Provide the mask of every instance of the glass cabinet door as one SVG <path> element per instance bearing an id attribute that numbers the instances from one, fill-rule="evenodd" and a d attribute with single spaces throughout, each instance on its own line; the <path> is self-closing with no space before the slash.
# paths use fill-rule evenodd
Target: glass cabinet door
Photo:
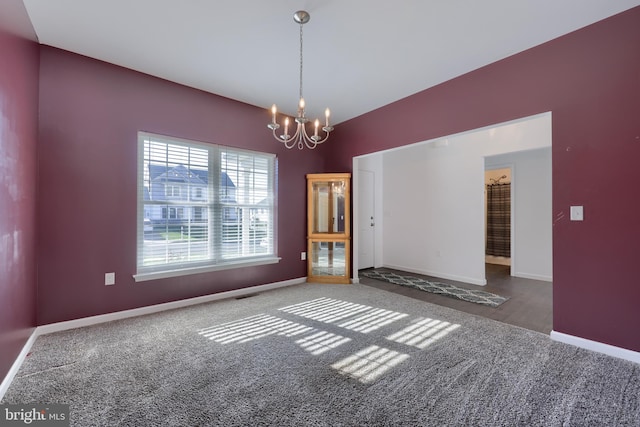
<path id="1" fill-rule="evenodd" d="M 349 248 L 347 242 L 343 241 L 332 241 L 312 240 L 310 244 L 311 262 L 311 274 L 314 276 L 343 276 L 347 275 L 346 252 Z"/>
<path id="2" fill-rule="evenodd" d="M 326 233 L 345 233 L 345 185 L 344 181 L 319 181 L 311 183 L 313 203 L 313 212 L 311 212 L 313 217 L 311 234 Z"/>

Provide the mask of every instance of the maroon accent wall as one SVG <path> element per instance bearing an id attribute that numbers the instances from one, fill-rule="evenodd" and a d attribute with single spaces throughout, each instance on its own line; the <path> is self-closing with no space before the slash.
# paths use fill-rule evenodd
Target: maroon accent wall
<path id="1" fill-rule="evenodd" d="M 640 283 L 637 265 L 640 255 L 640 165 L 640 6 L 628 11 L 419 93 L 337 126 L 330 156 L 326 157 L 328 169 L 351 170 L 353 156 L 431 139 L 552 110 L 553 214 L 553 245 L 554 285 L 553 302 L 554 330 L 560 332 L 640 352 Z M 585 222 L 569 222 L 570 205 L 584 205 Z"/>
<path id="2" fill-rule="evenodd" d="M 37 313 L 38 325 L 112 312 L 306 276 L 306 263 L 300 260 L 300 252 L 305 250 L 306 226 L 305 173 L 323 170 L 322 156 L 312 151 L 288 151 L 275 141 L 265 125 L 271 120 L 268 111 L 54 48 L 42 46 L 40 64 L 39 211 L 40 235 L 38 249 L 39 273 Z M 278 254 L 283 258 L 279 264 L 237 269 L 136 283 L 131 276 L 136 272 L 137 152 L 137 134 L 138 130 L 278 154 Z M 116 285 L 104 286 L 105 272 L 116 272 Z"/>
<path id="3" fill-rule="evenodd" d="M 36 285 L 36 158 L 38 85 L 38 47 L 36 43 L 9 34 L 0 26 L 0 382 L 5 377 L 35 327 L 36 321 L 35 305 Z"/>

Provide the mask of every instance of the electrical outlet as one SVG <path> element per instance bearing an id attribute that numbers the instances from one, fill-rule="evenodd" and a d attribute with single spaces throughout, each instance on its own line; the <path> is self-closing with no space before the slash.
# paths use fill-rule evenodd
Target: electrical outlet
<path id="1" fill-rule="evenodd" d="M 301 252 L 301 254 L 300 259 L 302 260 L 306 260 L 306 252 Z"/>
<path id="2" fill-rule="evenodd" d="M 115 272 L 110 272 L 112 273 L 105 273 L 105 285 L 107 286 L 111 285 L 115 285 Z"/>

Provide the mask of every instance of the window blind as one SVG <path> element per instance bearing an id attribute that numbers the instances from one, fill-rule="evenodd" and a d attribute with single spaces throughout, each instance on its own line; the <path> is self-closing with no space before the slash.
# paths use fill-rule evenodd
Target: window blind
<path id="1" fill-rule="evenodd" d="M 185 270 L 207 267 L 225 267 L 247 261 L 274 258 L 275 155 L 138 132 L 138 211 L 137 266 L 138 274 Z"/>

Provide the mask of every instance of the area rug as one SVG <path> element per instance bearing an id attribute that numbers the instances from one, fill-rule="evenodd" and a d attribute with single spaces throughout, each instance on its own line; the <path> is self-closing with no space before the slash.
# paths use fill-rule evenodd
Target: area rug
<path id="1" fill-rule="evenodd" d="M 492 293 L 479 290 L 471 290 L 440 282 L 430 281 L 419 277 L 406 274 L 398 274 L 385 269 L 372 269 L 359 272 L 360 275 L 370 278 L 413 288 L 432 293 L 446 296 L 470 302 L 495 307 L 497 307 L 509 299 Z"/>

